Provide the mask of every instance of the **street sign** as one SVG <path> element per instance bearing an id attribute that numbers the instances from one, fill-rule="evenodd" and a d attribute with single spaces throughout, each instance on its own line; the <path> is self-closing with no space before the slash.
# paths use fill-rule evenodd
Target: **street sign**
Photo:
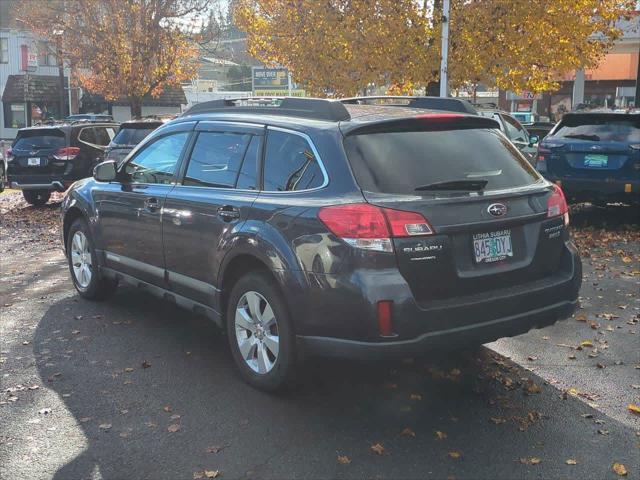
<path id="1" fill-rule="evenodd" d="M 30 71 L 34 71 L 37 69 L 38 65 L 38 57 L 36 53 L 28 52 L 28 58 L 27 62 L 28 70 Z"/>

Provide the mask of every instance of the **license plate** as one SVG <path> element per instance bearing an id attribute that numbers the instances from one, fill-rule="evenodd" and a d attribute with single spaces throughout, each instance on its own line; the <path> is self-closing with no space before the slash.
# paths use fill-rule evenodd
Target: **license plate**
<path id="1" fill-rule="evenodd" d="M 608 156 L 599 154 L 586 154 L 584 160 L 584 166 L 588 168 L 606 168 L 608 165 Z"/>
<path id="2" fill-rule="evenodd" d="M 40 166 L 41 162 L 41 159 L 38 157 L 30 157 L 29 159 L 28 157 L 27 164 L 29 166 Z"/>
<path id="3" fill-rule="evenodd" d="M 490 263 L 507 259 L 509 257 L 513 257 L 513 250 L 510 230 L 501 230 L 501 231 L 473 234 L 473 248 L 476 263 Z"/>

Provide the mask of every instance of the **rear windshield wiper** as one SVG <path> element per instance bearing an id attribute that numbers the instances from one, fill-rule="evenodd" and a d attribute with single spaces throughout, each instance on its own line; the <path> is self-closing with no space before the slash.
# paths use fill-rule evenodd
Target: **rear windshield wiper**
<path id="1" fill-rule="evenodd" d="M 567 134 L 569 135 L 565 135 L 561 138 L 570 138 L 587 140 L 598 141 L 601 139 L 598 135 L 580 134 Z"/>
<path id="2" fill-rule="evenodd" d="M 432 190 L 436 191 L 441 190 L 453 190 L 474 191 L 483 190 L 488 183 L 488 180 L 480 179 L 475 180 L 454 180 L 450 181 L 436 182 L 429 184 L 416 187 L 414 191 L 427 191 Z"/>

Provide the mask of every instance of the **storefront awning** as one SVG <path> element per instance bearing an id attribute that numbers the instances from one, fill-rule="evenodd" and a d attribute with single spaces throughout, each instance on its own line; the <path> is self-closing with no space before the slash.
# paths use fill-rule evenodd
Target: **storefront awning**
<path id="1" fill-rule="evenodd" d="M 59 87 L 59 77 L 55 76 L 33 75 L 9 75 L 5 87 L 2 97 L 2 102 L 24 102 L 28 101 L 35 102 L 58 102 L 60 98 Z M 65 76 L 64 80 L 65 86 L 67 83 L 67 79 Z"/>

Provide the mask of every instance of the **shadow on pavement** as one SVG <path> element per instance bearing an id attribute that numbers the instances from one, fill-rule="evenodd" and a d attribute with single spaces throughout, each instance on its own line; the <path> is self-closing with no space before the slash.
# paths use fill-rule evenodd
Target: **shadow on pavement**
<path id="1" fill-rule="evenodd" d="M 452 359 L 359 365 L 343 362 L 315 362 L 306 368 L 302 388 L 287 396 L 272 396 L 253 390 L 237 378 L 224 338 L 208 321 L 136 291 L 122 288 L 109 303 L 95 304 L 72 296 L 51 306 L 39 323 L 34 340 L 34 352 L 42 382 L 59 395 L 86 438 L 87 448 L 76 458 L 59 469 L 54 478 L 61 480 L 92 478 L 97 469 L 103 479 L 144 478 L 192 479 L 195 471 L 218 470 L 227 478 L 444 478 L 451 475 L 456 478 L 603 477 L 610 473 L 611 461 L 626 461 L 628 469 L 634 466 L 634 434 L 618 424 L 607 421 L 608 436 L 596 435 L 600 426 L 580 415 L 594 411 L 577 401 L 560 399 L 560 392 L 547 385 L 539 392 L 525 380 L 535 378 L 500 358 L 493 358 L 485 351 L 451 355 Z M 540 465 L 522 464 L 519 459 L 541 458 Z M 381 455 L 373 453 L 370 446 L 379 443 L 385 448 Z M 575 467 L 564 464 L 569 457 L 579 460 Z M 351 463 L 341 465 L 337 456 L 346 456 Z"/>
<path id="2" fill-rule="evenodd" d="M 636 206 L 612 205 L 601 207 L 588 204 L 580 204 L 576 205 L 572 205 L 570 211 L 571 223 L 574 228 L 600 228 L 608 230 L 614 230 L 630 228 L 638 228 L 640 221 L 640 207 Z"/>

